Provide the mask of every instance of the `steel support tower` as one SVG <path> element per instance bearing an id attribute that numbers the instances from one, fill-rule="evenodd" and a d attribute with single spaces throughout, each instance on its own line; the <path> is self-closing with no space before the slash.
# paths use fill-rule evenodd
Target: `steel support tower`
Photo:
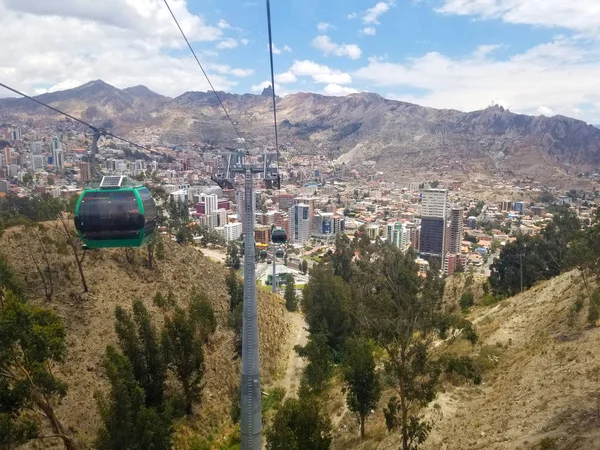
<path id="1" fill-rule="evenodd" d="M 262 424 L 260 374 L 258 316 L 256 294 L 255 263 L 254 220 L 253 201 L 253 172 L 250 167 L 246 167 L 245 175 L 244 222 L 244 277 L 242 356 L 241 407 L 241 440 L 243 450 L 262 450 Z"/>
<path id="2" fill-rule="evenodd" d="M 244 174 L 244 217 L 243 221 L 244 237 L 244 286 L 243 309 L 242 350 L 241 405 L 241 438 L 242 450 L 262 450 L 262 423 L 261 400 L 259 342 L 256 288 L 255 250 L 253 197 L 254 193 L 253 185 L 254 179 L 254 174 L 262 174 L 262 179 L 267 183 L 272 184 L 274 180 L 278 180 L 278 169 L 271 161 L 275 158 L 273 154 L 265 153 L 261 155 L 250 156 L 246 151 L 237 151 L 219 153 L 220 163 L 212 179 L 222 188 L 234 188 L 234 178 L 236 174 Z M 260 157 L 264 158 L 262 164 L 253 164 L 249 161 Z"/>

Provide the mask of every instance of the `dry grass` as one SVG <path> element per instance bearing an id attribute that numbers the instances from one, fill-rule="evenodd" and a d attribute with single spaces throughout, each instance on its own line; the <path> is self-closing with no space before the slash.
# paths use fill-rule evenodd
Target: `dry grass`
<path id="1" fill-rule="evenodd" d="M 226 271 L 223 266 L 204 257 L 194 248 L 180 246 L 172 242 L 165 242 L 166 260 L 156 262 L 155 268 L 149 269 L 144 266 L 145 253 L 141 250 L 135 251 L 135 263 L 128 262 L 123 249 L 91 251 L 85 261 L 84 268 L 90 289 L 89 294 L 83 295 L 77 272 L 70 255 L 51 254 L 51 265 L 57 268 L 55 294 L 51 303 L 45 303 L 40 278 L 32 271 L 31 262 L 24 259 L 22 250 L 9 239 L 15 230 L 8 230 L 0 240 L 0 251 L 26 282 L 31 301 L 48 306 L 62 316 L 68 331 L 68 356 L 65 364 L 57 372 L 69 385 L 68 395 L 57 409 L 58 414 L 77 439 L 86 447 L 90 447 L 99 425 L 99 419 L 93 395 L 95 391 L 106 391 L 107 385 L 101 365 L 106 345 L 115 342 L 114 311 L 117 304 L 129 308 L 134 299 L 142 300 L 156 320 L 160 321 L 161 314 L 151 301 L 157 292 L 165 294 L 171 290 L 181 305 L 185 305 L 193 288 L 204 292 L 211 301 L 218 318 L 218 328 L 206 348 L 205 386 L 200 407 L 196 409 L 194 417 L 182 426 L 177 448 L 187 449 L 183 436 L 194 434 L 207 435 L 216 429 L 228 427 L 231 394 L 239 382 L 240 363 L 234 356 L 232 331 L 226 325 L 229 301 L 224 282 Z M 264 385 L 271 383 L 282 368 L 286 355 L 284 349 L 289 330 L 281 297 L 259 291 L 260 350 Z"/>

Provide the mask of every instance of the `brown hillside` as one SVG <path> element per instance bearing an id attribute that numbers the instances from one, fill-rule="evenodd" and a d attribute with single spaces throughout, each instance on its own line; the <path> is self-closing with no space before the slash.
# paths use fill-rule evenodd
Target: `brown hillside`
<path id="1" fill-rule="evenodd" d="M 578 272 L 574 271 L 542 283 L 523 293 L 489 308 L 477 308 L 472 315 L 482 339 L 477 350 L 490 369 L 485 375 L 482 386 L 450 388 L 434 402 L 442 406 L 443 419 L 437 423 L 425 449 L 487 449 L 494 450 L 551 448 L 556 449 L 600 449 L 600 356 L 597 351 L 600 344 L 600 329 L 586 325 L 587 305 L 577 314 L 572 311 L 578 297 L 582 298 L 585 293 Z M 549 447 L 540 447 L 544 438 L 545 444 Z"/>
<path id="2" fill-rule="evenodd" d="M 201 406 L 197 408 L 185 434 L 191 429 L 204 435 L 229 421 L 230 397 L 239 382 L 240 362 L 234 355 L 233 332 L 225 325 L 229 300 L 224 283 L 226 271 L 222 264 L 211 261 L 194 247 L 182 247 L 165 239 L 166 257 L 164 261 L 156 261 L 154 270 L 144 267 L 146 255 L 145 250 L 135 250 L 135 263 L 128 262 L 124 249 L 90 251 L 83 264 L 90 291 L 89 295 L 81 295 L 82 289 L 72 255 L 54 252 L 50 255 L 51 267 L 55 272 L 55 293 L 51 303 L 45 303 L 42 284 L 23 246 L 32 245 L 32 240 L 14 241 L 15 229 L 6 232 L 0 239 L 0 251 L 27 283 L 29 296 L 32 301 L 52 308 L 64 319 L 68 332 L 68 354 L 66 363 L 56 371 L 69 385 L 68 395 L 57 409 L 57 414 L 80 442 L 86 447 L 90 447 L 99 424 L 94 391 L 106 391 L 107 385 L 103 372 L 102 361 L 106 345 L 115 342 L 114 311 L 117 305 L 129 307 L 135 298 L 141 299 L 158 321 L 160 315 L 152 300 L 157 291 L 166 294 L 170 288 L 180 303 L 184 305 L 193 289 L 203 291 L 211 300 L 219 321 L 219 325 L 206 350 L 206 374 Z M 260 349 L 262 364 L 263 381 L 266 385 L 281 373 L 289 327 L 284 317 L 284 308 L 281 298 L 259 290 Z M 186 448 L 182 443 L 176 448 Z"/>

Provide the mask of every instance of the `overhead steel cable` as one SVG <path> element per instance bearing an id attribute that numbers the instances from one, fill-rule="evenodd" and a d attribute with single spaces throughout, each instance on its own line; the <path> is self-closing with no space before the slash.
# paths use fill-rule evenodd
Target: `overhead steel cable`
<path id="1" fill-rule="evenodd" d="M 271 84 L 271 88 L 273 108 L 274 127 L 275 137 L 276 156 L 277 174 L 277 188 L 281 189 L 281 178 L 279 164 L 279 158 L 280 154 L 278 142 L 277 112 L 276 107 L 276 101 L 275 86 L 274 73 L 273 50 L 271 19 L 270 0 L 266 0 L 267 14 L 268 32 L 269 46 L 270 64 Z"/>
<path id="2" fill-rule="evenodd" d="M 107 136 L 111 137 L 129 144 L 141 149 L 156 153 L 162 156 L 162 154 L 145 146 L 138 144 L 107 131 L 99 127 L 94 126 L 80 119 L 62 111 L 47 104 L 18 90 L 6 85 L 6 84 L 0 82 L 0 86 L 10 91 L 36 103 L 86 126 L 95 132 Z"/>
<path id="3" fill-rule="evenodd" d="M 274 73 L 273 50 L 272 34 L 271 21 L 270 0 L 266 0 L 267 12 L 268 34 L 269 44 L 270 64 L 271 84 L 272 92 L 273 114 L 274 120 L 275 142 L 276 147 L 277 159 L 279 158 L 278 133 L 277 122 L 276 102 L 275 87 Z"/>
<path id="4" fill-rule="evenodd" d="M 247 149 L 245 140 L 242 136 L 240 132 L 235 124 L 217 92 L 209 78 L 207 73 L 201 63 L 189 41 L 172 10 L 167 0 L 163 0 L 173 19 L 186 43 L 201 70 L 205 77 L 211 89 L 228 119 L 232 125 L 238 137 Z"/>

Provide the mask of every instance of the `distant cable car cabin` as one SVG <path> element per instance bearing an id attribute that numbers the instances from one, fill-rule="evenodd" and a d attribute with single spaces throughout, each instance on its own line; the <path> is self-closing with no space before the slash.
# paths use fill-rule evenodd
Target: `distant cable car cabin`
<path id="1" fill-rule="evenodd" d="M 284 228 L 273 228 L 271 236 L 271 241 L 275 244 L 285 244 L 287 241 L 287 234 Z"/>
<path id="2" fill-rule="evenodd" d="M 155 202 L 149 190 L 144 185 L 135 185 L 125 177 L 119 176 L 104 176 L 99 186 L 86 189 L 82 194 L 77 202 L 75 214 L 75 226 L 82 241 L 89 248 L 139 247 L 147 241 L 156 228 L 157 210 Z"/>
<path id="3" fill-rule="evenodd" d="M 284 257 L 284 250 L 282 249 L 277 249 L 275 252 L 275 256 L 280 259 Z"/>

